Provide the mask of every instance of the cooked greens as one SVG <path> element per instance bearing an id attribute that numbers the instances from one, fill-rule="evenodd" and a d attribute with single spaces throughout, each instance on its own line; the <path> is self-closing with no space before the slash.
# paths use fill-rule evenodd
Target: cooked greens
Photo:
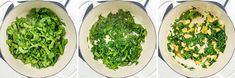
<path id="1" fill-rule="evenodd" d="M 18 18 L 18 16 L 15 21 L 7 28 L 7 33 L 8 37 L 7 44 L 9 45 L 9 49 L 14 58 L 19 59 L 25 64 L 31 64 L 32 67 L 41 68 L 46 68 L 50 66 L 53 66 L 57 61 L 59 57 L 59 56 L 63 55 L 65 46 L 66 45 L 68 41 L 64 38 L 65 34 L 65 29 L 64 27 L 65 25 L 59 17 L 49 9 L 45 8 L 39 8 L 41 9 L 32 8 L 26 17 L 22 17 Z"/>
<path id="2" fill-rule="evenodd" d="M 134 64 L 138 64 L 138 60 L 140 56 L 142 49 L 141 42 L 144 42 L 145 37 L 147 33 L 146 29 L 141 26 L 143 25 L 137 24 L 136 24 L 133 17 L 129 11 L 124 11 L 120 8 L 117 13 L 110 13 L 105 17 L 100 15 L 98 18 L 98 21 L 95 22 L 90 30 L 89 36 L 88 38 L 90 41 L 92 45 L 91 52 L 93 53 L 95 61 L 96 60 L 102 60 L 105 65 L 110 69 L 114 70 L 119 68 L 119 66 L 125 66 Z"/>
<path id="3" fill-rule="evenodd" d="M 174 22 L 171 27 L 170 33 L 167 38 L 168 42 L 167 46 L 169 51 L 178 62 L 186 68 L 190 69 L 191 70 L 198 68 L 206 68 L 212 65 L 216 61 L 220 54 L 222 54 L 224 50 L 225 50 L 227 37 L 225 31 L 225 26 L 221 20 L 216 16 L 213 15 L 209 12 L 199 12 L 197 8 L 193 7 L 193 8 L 186 11 L 181 14 Z"/>

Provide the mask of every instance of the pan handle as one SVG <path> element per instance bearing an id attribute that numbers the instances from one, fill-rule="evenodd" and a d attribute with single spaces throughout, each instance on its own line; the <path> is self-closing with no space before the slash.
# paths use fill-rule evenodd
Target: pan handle
<path id="1" fill-rule="evenodd" d="M 0 11 L 1 9 L 0 14 L 0 25 L 2 24 L 3 20 L 4 20 L 6 15 L 14 8 L 14 3 L 16 3 L 8 0 L 1 2 L 0 5 Z M 0 58 L 1 58 L 5 61 L 3 57 L 2 58 L 1 49 L 0 52 Z M 1 27 L 2 26 L 0 26 L 0 27 Z"/>
<path id="2" fill-rule="evenodd" d="M 79 9 L 81 14 L 80 14 L 82 18 L 83 21 L 84 19 L 89 12 L 95 7 L 95 4 L 94 3 L 90 1 L 85 1 L 87 2 L 82 3 L 80 7 L 79 5 Z"/>
<path id="3" fill-rule="evenodd" d="M 69 0 L 47 0 L 45 1 L 51 2 L 59 6 L 65 10 L 67 12 L 66 8 L 69 2 Z"/>
<path id="4" fill-rule="evenodd" d="M 2 23 L 5 18 L 5 17 L 14 7 L 14 6 L 18 4 L 16 1 L 11 1 L 7 0 L 0 3 L 0 5 L 1 13 L 0 11 L 1 15 L 0 13 L 0 25 Z"/>
<path id="5" fill-rule="evenodd" d="M 173 9 L 174 6 L 172 1 L 168 0 L 169 1 L 166 1 L 160 4 L 158 8 L 159 10 L 159 19 L 157 20 L 162 21 L 163 21 L 164 18 L 171 9 Z"/>
<path id="6" fill-rule="evenodd" d="M 216 5 L 222 9 L 222 11 L 223 9 L 225 13 L 227 13 L 225 8 L 228 2 L 228 0 L 219 0 L 215 1 L 209 0 L 208 2 L 212 3 Z"/>
<path id="7" fill-rule="evenodd" d="M 4 1 L 6 2 L 1 2 L 0 5 L 0 11 L 1 9 L 0 14 L 0 22 L 1 24 L 3 20 L 5 16 L 4 16 L 7 10 L 7 7 L 4 7 L 7 6 L 9 7 L 10 5 L 9 4 L 12 2 L 8 1 Z M 7 5 L 7 4 L 8 4 L 8 5 Z"/>
<path id="8" fill-rule="evenodd" d="M 159 20 L 162 21 L 163 21 L 164 18 L 171 9 L 174 9 L 172 8 L 179 4 L 189 1 L 192 1 L 190 0 L 167 0 L 163 2 L 162 2 L 159 7 L 158 7 L 160 11 L 160 15 Z"/>
<path id="9" fill-rule="evenodd" d="M 79 8 L 82 18 L 83 21 L 84 19 L 89 12 L 95 7 L 100 4 L 106 2 L 108 2 L 108 0 L 87 0 L 89 1 L 82 2 L 82 3 L 79 7 Z M 84 10 L 84 8 L 85 8 L 85 9 Z"/>
<path id="10" fill-rule="evenodd" d="M 225 8 L 229 0 L 220 0 L 219 3 Z"/>
<path id="11" fill-rule="evenodd" d="M 149 2 L 149 0 L 127 0 L 125 1 L 131 2 L 142 8 L 145 12 L 146 10 L 146 8 Z"/>
<path id="12" fill-rule="evenodd" d="M 131 2 L 135 2 L 140 4 L 140 6 L 141 4 L 143 8 L 146 8 L 147 4 L 148 6 L 149 0 L 128 0 Z"/>
<path id="13" fill-rule="evenodd" d="M 61 7 L 66 8 L 70 0 L 44 0 L 47 1 L 52 2 L 60 6 Z"/>

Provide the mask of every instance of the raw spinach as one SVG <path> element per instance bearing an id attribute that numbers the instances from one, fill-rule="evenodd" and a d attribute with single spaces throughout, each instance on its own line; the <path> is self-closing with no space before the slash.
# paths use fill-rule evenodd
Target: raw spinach
<path id="1" fill-rule="evenodd" d="M 65 25 L 59 17 L 49 9 L 45 8 L 39 8 L 41 9 L 32 8 L 26 17 L 16 17 L 16 19 L 7 29 L 8 40 L 6 41 L 9 46 L 9 49 L 14 58 L 21 60 L 24 64 L 31 64 L 32 67 L 41 68 L 46 68 L 55 64 L 60 56 L 64 54 L 64 48 L 68 41 L 64 37 L 66 32 L 64 27 Z"/>

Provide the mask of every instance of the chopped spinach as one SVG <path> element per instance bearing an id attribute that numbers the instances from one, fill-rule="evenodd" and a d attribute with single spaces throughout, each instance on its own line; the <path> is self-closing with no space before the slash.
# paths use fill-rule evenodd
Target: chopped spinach
<path id="1" fill-rule="evenodd" d="M 49 9 L 45 8 L 39 8 L 41 9 L 32 8 L 26 17 L 16 17 L 16 19 L 7 29 L 8 40 L 6 41 L 9 46 L 9 49 L 14 58 L 21 60 L 24 64 L 31 64 L 32 67 L 41 68 L 48 68 L 46 67 L 52 66 L 56 63 L 59 57 L 59 56 L 63 55 L 65 46 L 66 45 L 68 41 L 64 37 L 66 32 L 64 27 L 65 25 L 59 17 Z"/>
<path id="2" fill-rule="evenodd" d="M 124 11 L 123 9 L 119 9 L 117 13 L 110 13 L 105 17 L 100 15 L 98 18 L 98 21 L 95 22 L 90 30 L 89 37 L 88 37 L 92 45 L 91 52 L 93 53 L 95 61 L 96 60 L 102 60 L 105 65 L 110 69 L 114 70 L 119 68 L 119 66 L 126 66 L 134 64 L 138 64 L 138 60 L 142 51 L 141 41 L 142 42 L 144 42 L 144 39 L 147 34 L 147 30 L 141 25 L 140 24 L 136 24 L 133 17 L 129 11 Z"/>
<path id="3" fill-rule="evenodd" d="M 167 47 L 169 52 L 173 52 L 173 57 L 178 57 L 185 60 L 189 60 L 194 61 L 194 65 L 192 66 L 197 66 L 202 68 L 206 68 L 212 65 L 217 59 L 220 53 L 224 53 L 223 52 L 226 46 L 226 42 L 227 38 L 225 31 L 225 26 L 218 17 L 213 15 L 209 12 L 202 13 L 196 8 L 194 7 L 182 13 L 174 22 L 171 26 L 170 34 L 168 35 L 167 40 L 168 40 Z M 187 68 L 191 70 L 196 68 L 186 64 L 180 64 Z"/>

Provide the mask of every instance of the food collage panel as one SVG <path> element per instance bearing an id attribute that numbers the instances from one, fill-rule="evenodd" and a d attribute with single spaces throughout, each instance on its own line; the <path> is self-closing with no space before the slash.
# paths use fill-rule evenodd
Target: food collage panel
<path id="1" fill-rule="evenodd" d="M 235 78 L 235 29 L 234 25 L 235 21 L 235 0 L 0 0 L 0 74 L 1 78 Z"/>

